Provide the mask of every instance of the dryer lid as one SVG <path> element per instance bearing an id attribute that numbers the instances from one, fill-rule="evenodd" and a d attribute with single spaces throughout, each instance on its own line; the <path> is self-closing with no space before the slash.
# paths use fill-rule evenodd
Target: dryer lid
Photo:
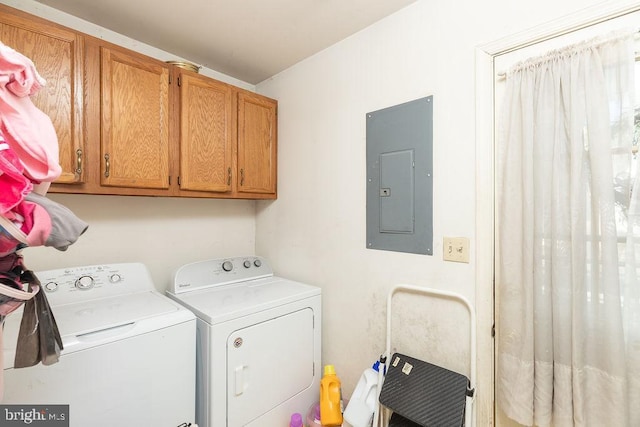
<path id="1" fill-rule="evenodd" d="M 190 309 L 201 319 L 210 324 L 215 324 L 238 318 L 303 299 L 322 294 L 320 288 L 313 286 L 273 276 L 264 278 L 222 286 L 218 286 L 179 294 L 169 293 L 171 297 L 179 301 Z"/>

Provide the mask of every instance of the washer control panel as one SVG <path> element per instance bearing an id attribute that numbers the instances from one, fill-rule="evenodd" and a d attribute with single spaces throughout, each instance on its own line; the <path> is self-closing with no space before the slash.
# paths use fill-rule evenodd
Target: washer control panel
<path id="1" fill-rule="evenodd" d="M 247 281 L 273 276 L 273 272 L 270 266 L 264 258 L 256 256 L 251 256 L 247 257 L 241 257 L 214 259 L 192 263 L 183 266 L 175 273 L 173 293 L 180 293 L 214 286 L 218 286 Z"/>
<path id="2" fill-rule="evenodd" d="M 136 263 L 107 264 L 40 271 L 35 273 L 41 283 L 42 288 L 47 292 L 47 297 L 53 304 L 57 305 L 82 301 L 89 299 L 110 297 L 140 291 L 154 289 L 153 283 L 148 270 L 143 264 Z"/>

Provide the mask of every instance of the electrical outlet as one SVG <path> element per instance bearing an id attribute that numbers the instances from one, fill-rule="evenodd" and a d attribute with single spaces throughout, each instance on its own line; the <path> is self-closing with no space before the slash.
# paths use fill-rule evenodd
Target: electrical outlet
<path id="1" fill-rule="evenodd" d="M 460 262 L 465 263 L 469 263 L 469 239 L 465 237 L 443 237 L 443 259 L 446 261 Z"/>

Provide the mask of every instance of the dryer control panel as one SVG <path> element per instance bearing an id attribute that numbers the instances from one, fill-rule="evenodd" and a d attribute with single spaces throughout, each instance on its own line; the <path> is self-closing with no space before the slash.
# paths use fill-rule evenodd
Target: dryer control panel
<path id="1" fill-rule="evenodd" d="M 139 292 L 153 290 L 154 286 L 148 269 L 142 263 L 122 263 L 118 264 L 105 264 L 41 271 L 35 273 L 41 283 L 42 288 L 47 292 L 47 297 L 52 305 L 58 305 Z"/>
<path id="2" fill-rule="evenodd" d="M 247 257 L 241 257 L 214 259 L 191 263 L 183 266 L 175 273 L 173 293 L 177 294 L 194 290 L 260 279 L 273 276 L 273 272 L 269 264 L 264 258 L 256 256 L 249 256 Z"/>

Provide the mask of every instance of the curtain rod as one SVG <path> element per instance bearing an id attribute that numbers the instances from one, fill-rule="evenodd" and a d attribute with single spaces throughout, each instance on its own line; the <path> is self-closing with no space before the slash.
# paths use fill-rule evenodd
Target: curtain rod
<path id="1" fill-rule="evenodd" d="M 499 73 L 495 76 L 497 76 L 499 80 L 504 80 L 506 77 L 506 71 L 505 73 L 504 71 Z M 636 50 L 635 55 L 635 62 L 640 61 L 640 52 Z M 636 30 L 634 37 L 637 38 L 640 36 L 640 29 Z"/>

